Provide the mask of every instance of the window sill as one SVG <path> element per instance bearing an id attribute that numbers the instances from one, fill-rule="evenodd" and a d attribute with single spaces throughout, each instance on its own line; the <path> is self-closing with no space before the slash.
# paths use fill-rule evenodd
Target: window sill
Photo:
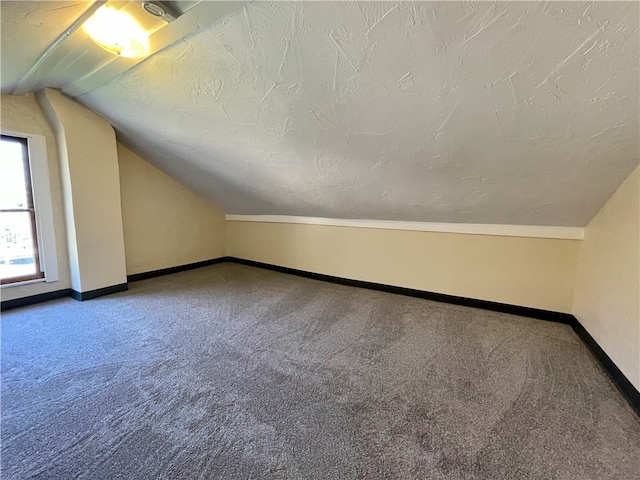
<path id="1" fill-rule="evenodd" d="M 48 282 L 46 278 L 37 278 L 39 279 L 28 280 L 19 282 L 4 284 L 3 283 L 0 287 L 2 289 L 20 286 L 30 285 L 31 284 L 41 283 Z M 49 283 L 54 282 L 49 280 L 48 284 Z"/>

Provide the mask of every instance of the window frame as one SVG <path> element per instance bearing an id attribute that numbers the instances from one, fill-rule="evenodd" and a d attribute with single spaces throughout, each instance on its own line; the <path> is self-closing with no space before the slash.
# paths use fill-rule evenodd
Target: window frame
<path id="1" fill-rule="evenodd" d="M 33 276 L 12 278 L 10 282 L 6 283 L 2 282 L 0 286 L 1 289 L 43 282 L 55 282 L 59 280 L 57 252 L 56 247 L 50 184 L 46 143 L 45 137 L 41 135 L 12 131 L 1 129 L 1 135 L 13 138 L 21 142 L 26 150 L 26 155 L 29 174 L 27 180 L 30 185 L 29 193 L 31 197 L 32 217 L 32 228 L 34 228 L 36 256 L 36 262 L 38 274 Z"/>

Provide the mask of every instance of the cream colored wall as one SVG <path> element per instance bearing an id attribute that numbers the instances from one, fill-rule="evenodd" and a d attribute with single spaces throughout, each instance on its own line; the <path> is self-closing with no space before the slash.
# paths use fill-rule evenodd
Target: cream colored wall
<path id="1" fill-rule="evenodd" d="M 40 96 L 56 118 L 58 134 L 64 140 L 56 149 L 55 134 L 32 95 L 18 96 L 2 95 L 2 129 L 18 132 L 42 135 L 46 138 L 60 280 L 2 289 L 2 301 L 71 287 L 83 291 L 125 282 L 124 258 L 126 248 L 126 274 L 134 274 L 228 255 L 336 276 L 575 314 L 578 319 L 636 387 L 640 390 L 640 174 L 637 167 L 586 228 L 584 241 L 390 230 L 331 226 L 225 221 L 222 211 L 116 142 L 112 128 L 93 113 L 55 91 L 48 90 Z M 69 230 L 78 246 L 69 249 L 76 257 L 79 284 L 71 283 L 64 206 L 68 205 Z M 65 182 L 69 191 L 68 199 L 62 194 Z"/>
<path id="2" fill-rule="evenodd" d="M 126 283 L 125 257 L 120 197 L 120 185 L 115 132 L 109 123 L 85 107 L 56 90 L 46 89 L 37 94 L 38 103 L 55 133 L 58 148 L 67 231 L 67 244 L 70 261 L 70 275 L 71 287 L 80 293 Z"/>
<path id="3" fill-rule="evenodd" d="M 188 189 L 122 145 L 118 143 L 118 154 L 120 170 L 121 191 L 127 274 L 135 274 L 217 258 L 225 255 L 225 218 L 223 213 L 207 200 Z"/>
<path id="4" fill-rule="evenodd" d="M 232 256 L 319 273 L 410 288 L 562 312 L 571 312 L 574 275 L 578 254 L 579 240 L 571 240 L 475 235 L 310 225 L 228 221 L 227 226 L 227 254 Z"/>
<path id="5" fill-rule="evenodd" d="M 55 90 L 47 89 L 36 96 L 2 96 L 2 129 L 46 136 L 60 281 L 51 283 L 39 283 L 2 289 L 2 301 L 68 288 L 83 292 L 126 282 L 126 275 L 217 258 L 225 254 L 225 216 L 206 200 L 180 184 L 116 142 L 113 127 L 89 110 Z"/>
<path id="6" fill-rule="evenodd" d="M 33 284 L 3 288 L 1 294 L 2 300 L 9 300 L 69 288 L 69 265 L 66 248 L 66 236 L 64 226 L 64 217 L 58 160 L 54 135 L 38 106 L 32 94 L 21 96 L 2 95 L 0 101 L 1 111 L 0 124 L 2 129 L 12 132 L 44 136 L 46 141 L 49 177 L 51 189 L 55 236 L 59 274 L 59 281 L 47 283 L 43 282 Z"/>
<path id="7" fill-rule="evenodd" d="M 580 247 L 573 312 L 580 322 L 639 391 L 640 389 L 640 169 L 636 168 L 588 225 L 585 230 L 585 236 Z"/>

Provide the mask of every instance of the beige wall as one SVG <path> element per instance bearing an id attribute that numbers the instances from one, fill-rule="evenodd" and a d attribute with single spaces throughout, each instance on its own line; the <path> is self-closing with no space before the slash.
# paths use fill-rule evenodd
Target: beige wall
<path id="1" fill-rule="evenodd" d="M 227 226 L 227 253 L 231 256 L 320 273 L 453 295 L 563 312 L 571 312 L 574 275 L 580 241 L 551 239 L 493 236 L 309 225 L 228 221 Z"/>
<path id="2" fill-rule="evenodd" d="M 140 273 L 217 258 L 225 255 L 225 215 L 208 201 L 182 185 L 122 145 L 118 144 L 118 154 L 120 167 L 122 210 L 124 229 L 127 274 Z"/>
<path id="3" fill-rule="evenodd" d="M 66 235 L 64 227 L 64 218 L 59 167 L 54 135 L 38 106 L 33 94 L 21 96 L 1 95 L 1 112 L 0 123 L 3 130 L 26 134 L 41 135 L 45 137 L 47 149 L 48 167 L 51 189 L 55 236 L 59 274 L 59 281 L 48 283 L 42 282 L 28 285 L 7 287 L 3 288 L 1 294 L 2 300 L 9 300 L 59 290 L 70 288 L 69 271 L 69 265 L 66 247 Z"/>
<path id="4" fill-rule="evenodd" d="M 126 283 L 125 257 L 120 198 L 120 184 L 115 134 L 111 125 L 90 110 L 56 90 L 46 89 L 37 94 L 37 101 L 56 136 L 58 157 L 60 166 L 67 236 L 67 246 L 69 258 L 71 287 L 80 293 Z"/>
<path id="5" fill-rule="evenodd" d="M 86 291 L 125 282 L 125 276 L 227 255 L 337 276 L 574 314 L 635 386 L 640 390 L 640 174 L 637 168 L 587 226 L 584 241 L 390 230 L 333 226 L 225 221 L 222 213 L 207 201 L 116 142 L 112 126 L 82 106 L 55 91 L 48 90 L 38 98 L 54 118 L 53 128 L 49 126 L 33 95 L 17 96 L 2 95 L 2 128 L 14 132 L 42 135 L 46 138 L 60 281 L 2 288 L 3 301 L 68 288 Z M 56 149 L 56 135 L 62 140 Z M 76 269 L 76 284 L 71 280 Z"/>
<path id="6" fill-rule="evenodd" d="M 588 225 L 580 249 L 573 312 L 580 322 L 634 385 L 640 390 L 640 169 L 636 168 Z"/>
<path id="7" fill-rule="evenodd" d="M 113 128 L 105 121 L 86 108 L 57 91 L 47 89 L 36 96 L 2 96 L 2 128 L 9 131 L 46 136 L 60 281 L 2 288 L 2 301 L 68 288 L 83 292 L 126 282 L 126 275 L 207 260 L 225 255 L 225 215 L 202 197 L 189 190 L 124 147 L 117 144 Z"/>

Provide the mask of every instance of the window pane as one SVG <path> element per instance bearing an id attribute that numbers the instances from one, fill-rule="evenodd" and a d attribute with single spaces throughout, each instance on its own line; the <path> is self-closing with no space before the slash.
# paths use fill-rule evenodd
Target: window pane
<path id="1" fill-rule="evenodd" d="M 23 145 L 19 141 L 9 140 L 3 137 L 0 143 L 0 209 L 7 209 L 28 208 L 27 182 L 25 176 L 25 162 L 23 156 Z"/>
<path id="2" fill-rule="evenodd" d="M 32 233 L 31 216 L 28 212 L 2 212 L 0 215 L 0 275 L 3 280 L 10 278 L 28 276 L 37 274 L 37 264 L 35 260 L 34 241 Z"/>

